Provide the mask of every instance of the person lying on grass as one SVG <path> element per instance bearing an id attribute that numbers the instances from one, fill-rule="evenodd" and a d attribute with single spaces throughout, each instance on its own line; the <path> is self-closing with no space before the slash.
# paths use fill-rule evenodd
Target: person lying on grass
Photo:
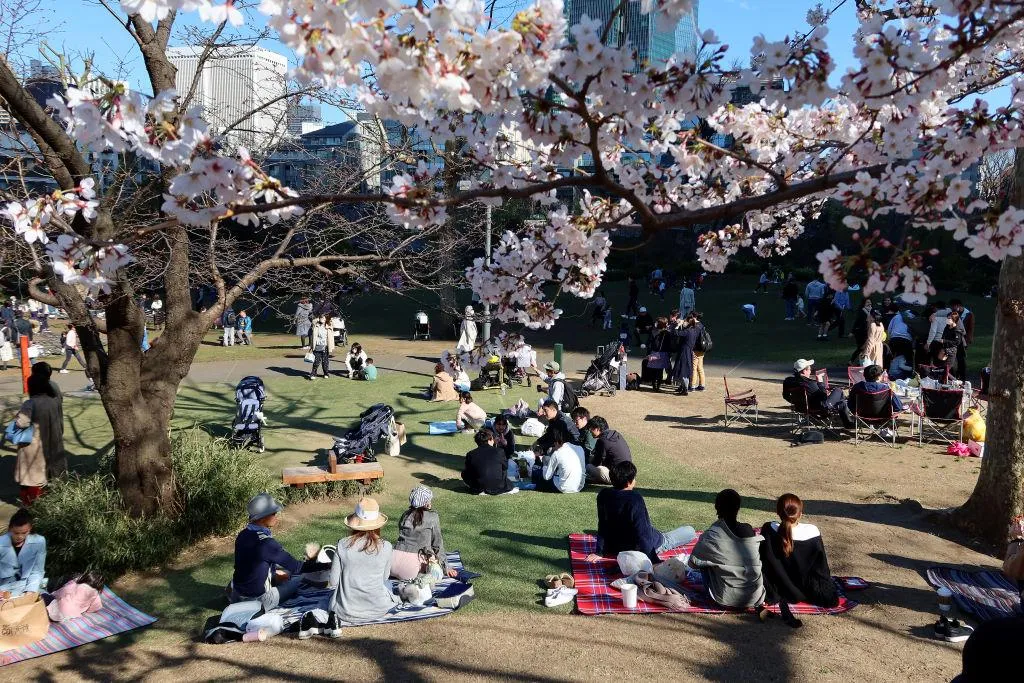
<path id="1" fill-rule="evenodd" d="M 460 405 L 455 419 L 456 427 L 461 430 L 470 431 L 483 427 L 487 417 L 486 411 L 473 401 L 472 393 L 468 392 L 463 392 L 460 396 Z"/>
<path id="2" fill-rule="evenodd" d="M 585 484 L 584 468 L 585 464 L 583 451 L 581 447 L 569 442 L 564 429 L 558 428 L 553 431 L 553 450 L 551 454 L 538 460 L 539 465 L 533 468 L 532 479 L 538 492 L 567 493 L 577 493 L 582 490 Z"/>
<path id="3" fill-rule="evenodd" d="M 421 485 L 411 490 L 409 497 L 409 507 L 402 515 L 399 521 L 399 535 L 394 547 L 390 571 L 390 577 L 405 581 L 412 581 L 421 571 L 422 565 L 420 550 L 431 550 L 449 577 L 457 576 L 457 571 L 447 566 L 439 515 L 432 507 L 433 494 L 431 488 Z"/>
<path id="4" fill-rule="evenodd" d="M 667 532 L 658 531 L 651 523 L 643 496 L 635 491 L 637 469 L 630 460 L 615 463 L 610 470 L 611 488 L 602 489 L 597 496 L 598 533 L 597 538 L 597 553 L 588 555 L 586 561 L 596 562 L 606 557 L 615 557 L 623 551 L 638 551 L 647 555 L 654 564 L 660 563 L 658 554 L 683 545 L 696 538 L 696 530 L 691 526 L 682 526 Z"/>
<path id="5" fill-rule="evenodd" d="M 716 495 L 715 504 L 718 520 L 703 533 L 694 548 L 689 560 L 689 566 L 701 572 L 704 584 L 712 600 L 718 604 L 729 608 L 744 609 L 755 607 L 762 620 L 769 614 L 764 608 L 765 596 L 759 547 L 763 539 L 749 524 L 738 522 L 737 518 L 742 502 L 740 495 L 733 489 L 725 489 Z"/>
<path id="6" fill-rule="evenodd" d="M 815 525 L 802 522 L 804 504 L 795 494 L 787 493 L 778 498 L 776 508 L 780 521 L 765 522 L 760 531 L 765 540 L 761 545 L 760 553 L 768 602 L 779 602 L 783 619 L 787 625 L 796 628 L 802 626 L 802 622 L 793 616 L 789 606 L 793 603 L 805 602 L 822 607 L 835 607 L 839 602 L 838 590 L 832 578 L 820 533 Z"/>

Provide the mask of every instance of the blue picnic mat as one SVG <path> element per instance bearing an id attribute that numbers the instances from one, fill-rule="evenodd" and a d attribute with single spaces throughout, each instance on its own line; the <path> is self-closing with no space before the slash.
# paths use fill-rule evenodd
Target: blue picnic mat
<path id="1" fill-rule="evenodd" d="M 1016 585 L 998 570 L 972 572 L 946 567 L 930 567 L 926 573 L 927 581 L 936 588 L 945 587 L 952 591 L 954 599 L 960 609 L 982 621 L 1021 615 L 1022 611 L 1020 593 Z"/>
<path id="2" fill-rule="evenodd" d="M 0 652 L 0 667 L 69 649 L 125 632 L 150 625 L 158 620 L 134 608 L 105 587 L 101 595 L 102 607 L 99 611 L 85 614 L 80 617 L 60 623 L 51 623 L 47 635 L 36 643 L 18 648 Z"/>
<path id="3" fill-rule="evenodd" d="M 459 429 L 458 429 L 454 420 L 450 421 L 434 422 L 429 423 L 429 435 L 437 435 L 458 433 Z"/>

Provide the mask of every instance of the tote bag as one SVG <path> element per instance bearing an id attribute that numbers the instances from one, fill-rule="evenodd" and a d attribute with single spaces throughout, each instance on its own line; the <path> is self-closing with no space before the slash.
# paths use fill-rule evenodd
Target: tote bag
<path id="1" fill-rule="evenodd" d="M 36 593 L 28 593 L 18 597 L 0 601 L 0 652 L 22 647 L 37 642 L 46 636 L 49 628 L 49 618 L 44 603 Z"/>

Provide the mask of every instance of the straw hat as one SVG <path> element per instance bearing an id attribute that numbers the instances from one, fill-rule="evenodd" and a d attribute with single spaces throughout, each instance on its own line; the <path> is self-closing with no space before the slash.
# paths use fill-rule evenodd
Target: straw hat
<path id="1" fill-rule="evenodd" d="M 381 513 L 377 501 L 371 498 L 363 497 L 356 505 L 354 513 L 346 517 L 345 523 L 349 528 L 359 531 L 366 531 L 379 529 L 387 523 L 388 517 Z"/>

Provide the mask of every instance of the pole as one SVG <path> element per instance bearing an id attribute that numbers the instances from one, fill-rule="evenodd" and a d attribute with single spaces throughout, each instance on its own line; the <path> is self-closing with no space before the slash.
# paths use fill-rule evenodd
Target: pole
<path id="1" fill-rule="evenodd" d="M 28 335 L 21 335 L 19 340 L 21 356 L 21 365 L 23 385 L 23 393 L 28 394 L 28 379 L 31 373 L 31 362 L 28 351 L 29 343 Z"/>
<path id="2" fill-rule="evenodd" d="M 487 203 L 485 217 L 485 261 L 488 268 L 491 264 L 492 223 L 492 207 Z M 483 337 L 485 342 L 491 338 L 491 321 L 490 304 L 485 302 L 483 306 Z"/>

